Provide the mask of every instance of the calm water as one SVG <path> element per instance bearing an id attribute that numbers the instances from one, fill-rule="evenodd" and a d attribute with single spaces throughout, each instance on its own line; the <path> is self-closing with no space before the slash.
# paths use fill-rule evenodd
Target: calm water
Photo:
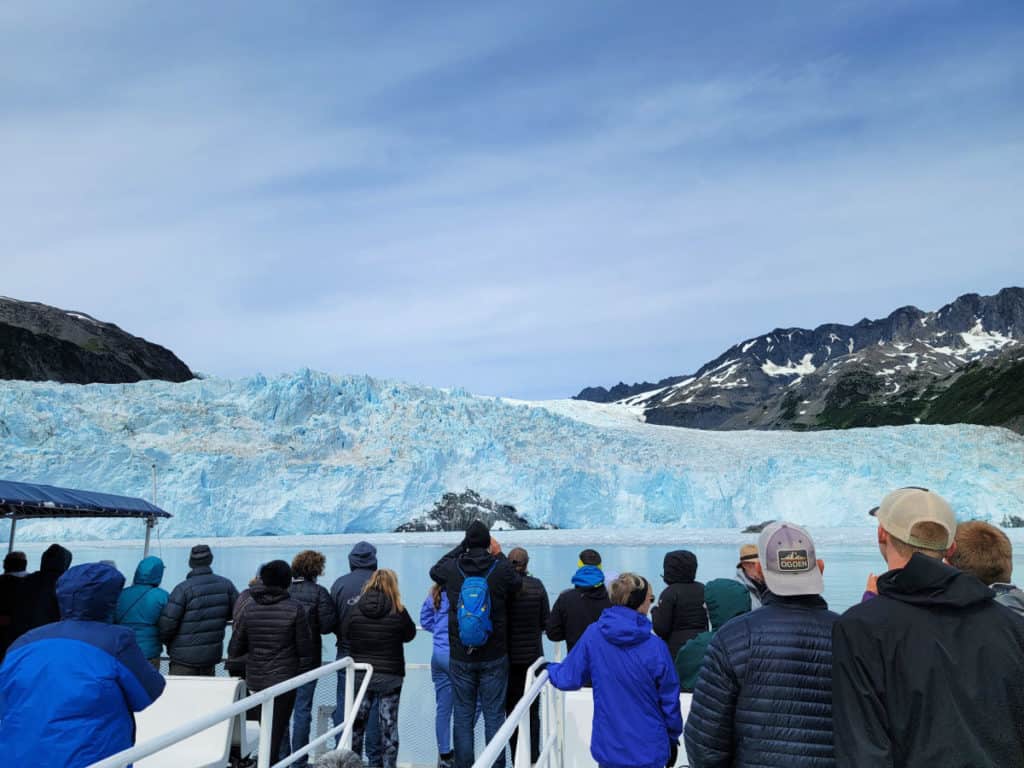
<path id="1" fill-rule="evenodd" d="M 638 572 L 662 587 L 660 575 L 664 554 L 671 549 L 688 548 L 699 558 L 698 580 L 734 577 L 739 541 L 754 541 L 757 537 L 733 535 L 731 543 L 597 544 L 607 573 L 628 570 Z M 402 695 L 401 716 L 401 762 L 432 763 L 436 758 L 433 724 L 433 690 L 428 667 L 431 649 L 430 636 L 422 632 L 407 648 L 406 658 L 410 665 Z M 344 542 L 310 539 L 304 541 L 267 539 L 249 540 L 242 546 L 219 545 L 211 541 L 215 556 L 213 570 L 232 579 L 241 591 L 262 563 L 275 558 L 290 560 L 300 549 L 317 548 L 327 556 L 327 570 L 322 582 L 328 589 L 336 577 L 348 572 L 347 555 L 351 547 L 351 537 Z M 819 539 L 818 556 L 825 560 L 825 598 L 834 610 L 842 611 L 860 599 L 868 573 L 884 571 L 884 565 L 868 531 L 858 531 L 856 537 L 830 534 Z M 452 545 L 426 536 L 422 545 L 413 540 L 387 541 L 395 537 L 380 537 L 377 554 L 381 567 L 393 568 L 399 575 L 402 596 L 412 617 L 418 621 L 419 610 L 430 584 L 428 570 Z M 530 572 L 543 581 L 552 600 L 569 584 L 585 532 L 578 532 L 574 544 L 538 544 L 542 531 L 523 535 L 504 533 L 500 537 L 506 553 L 522 539 L 530 554 Z M 111 559 L 130 579 L 142 551 L 140 543 L 71 544 L 75 563 Z M 169 590 L 187 574 L 188 542 L 154 542 L 153 553 L 165 559 L 166 572 L 163 586 Z M 317 705 L 333 702 L 334 685 L 322 682 L 317 694 Z M 1024 573 L 1024 543 L 1014 534 L 1016 573 Z M 30 568 L 35 568 L 44 545 L 27 543 L 22 547 L 30 556 Z M 327 636 L 324 643 L 326 658 L 334 658 L 334 640 Z M 673 536 L 647 531 L 645 537 Z M 548 657 L 553 659 L 553 650 L 548 646 Z M 597 540 L 607 542 L 609 533 Z"/>

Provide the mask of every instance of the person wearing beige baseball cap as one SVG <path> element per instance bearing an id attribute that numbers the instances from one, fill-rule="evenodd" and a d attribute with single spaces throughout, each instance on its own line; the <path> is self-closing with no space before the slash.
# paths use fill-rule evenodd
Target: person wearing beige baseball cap
<path id="1" fill-rule="evenodd" d="M 736 580 L 745 586 L 750 595 L 751 603 L 751 610 L 761 607 L 764 594 L 767 589 L 761 564 L 758 557 L 758 549 L 756 544 L 743 544 L 739 551 L 739 559 L 736 569 Z"/>
<path id="2" fill-rule="evenodd" d="M 994 602 L 995 594 L 977 578 L 942 561 L 955 550 L 956 517 L 949 503 L 934 491 L 921 487 L 907 487 L 891 492 L 869 513 L 878 520 L 877 542 L 889 570 L 877 578 L 877 597 L 848 609 L 834 626 L 832 680 L 835 757 L 837 766 L 889 765 L 910 768 L 943 766 L 1024 766 L 1024 619 Z"/>

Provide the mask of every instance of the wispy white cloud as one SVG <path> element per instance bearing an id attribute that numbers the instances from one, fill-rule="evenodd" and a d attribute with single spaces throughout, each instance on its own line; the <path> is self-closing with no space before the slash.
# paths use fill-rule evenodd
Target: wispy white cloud
<path id="1" fill-rule="evenodd" d="M 87 310 L 171 347 L 199 370 L 228 375 L 308 366 L 340 372 L 368 372 L 497 394 L 540 396 L 567 394 L 586 384 L 687 372 L 737 338 L 777 325 L 853 320 L 913 301 L 932 307 L 964 290 L 991 290 L 1018 279 L 1022 244 L 1015 212 L 1022 165 L 1022 35 L 998 19 L 997 7 L 907 5 L 891 26 L 880 25 L 892 6 L 843 5 L 840 12 L 769 15 L 720 41 L 723 18 L 684 19 L 715 39 L 680 47 L 657 32 L 673 20 L 624 14 L 618 27 L 595 16 L 518 7 L 437 15 L 333 13 L 331 5 L 311 5 L 307 20 L 271 5 L 197 13 L 123 4 L 89 7 L 0 11 L 0 67 L 17 75 L 0 86 L 0 139 L 3 293 Z M 928 45 L 910 44 L 927 31 Z"/>

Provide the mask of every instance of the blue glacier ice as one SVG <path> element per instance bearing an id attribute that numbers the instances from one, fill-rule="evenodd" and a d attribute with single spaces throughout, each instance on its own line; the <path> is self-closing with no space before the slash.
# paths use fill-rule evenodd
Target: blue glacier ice
<path id="1" fill-rule="evenodd" d="M 496 501 L 513 504 L 529 521 L 567 528 L 734 527 L 780 516 L 809 525 L 856 525 L 887 490 L 909 484 L 929 486 L 947 496 L 961 516 L 1000 520 L 1005 513 L 1021 514 L 1024 491 L 1024 438 L 1006 430 L 973 426 L 919 426 L 810 433 L 774 432 L 705 432 L 644 424 L 629 408 L 565 401 L 522 403 L 357 376 L 335 376 L 305 371 L 275 378 L 83 386 L 9 381 L 0 383 L 0 478 L 47 483 L 150 498 L 152 463 L 158 466 L 158 503 L 176 516 L 161 526 L 161 536 L 218 536 L 385 531 L 430 509 L 445 491 L 471 488 Z M 19 523 L 19 539 L 139 537 L 137 521 L 43 521 Z"/>

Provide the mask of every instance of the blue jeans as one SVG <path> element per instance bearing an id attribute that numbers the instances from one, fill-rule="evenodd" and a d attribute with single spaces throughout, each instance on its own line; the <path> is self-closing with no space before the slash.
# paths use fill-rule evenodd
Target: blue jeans
<path id="1" fill-rule="evenodd" d="M 313 681 L 298 688 L 293 714 L 290 747 L 290 754 L 309 744 L 311 727 L 312 707 L 317 681 Z M 308 764 L 308 758 L 304 756 L 292 764 L 298 768 L 305 768 Z"/>
<path id="2" fill-rule="evenodd" d="M 492 661 L 468 662 L 450 659 L 450 674 L 454 697 L 454 743 L 456 768 L 472 768 L 474 761 L 474 725 L 477 701 L 481 704 L 485 722 L 485 741 L 490 742 L 505 721 L 505 701 L 508 678 L 508 658 L 506 656 Z M 493 765 L 497 768 L 505 768 L 505 757 L 503 752 Z"/>
<path id="3" fill-rule="evenodd" d="M 437 745 L 439 754 L 445 754 L 451 751 L 451 724 L 453 708 L 453 695 L 449 667 L 449 656 L 435 653 L 431 659 L 431 675 L 435 690 L 436 707 L 435 726 Z"/>
<path id="4" fill-rule="evenodd" d="M 369 713 L 364 739 L 365 757 L 369 766 L 380 766 L 382 759 L 381 736 L 379 724 L 379 702 L 375 699 Z M 332 720 L 335 726 L 340 725 L 345 719 L 345 701 L 344 697 L 346 670 L 338 671 L 336 705 Z M 342 654 L 339 652 L 338 658 L 343 658 L 347 653 Z"/>

